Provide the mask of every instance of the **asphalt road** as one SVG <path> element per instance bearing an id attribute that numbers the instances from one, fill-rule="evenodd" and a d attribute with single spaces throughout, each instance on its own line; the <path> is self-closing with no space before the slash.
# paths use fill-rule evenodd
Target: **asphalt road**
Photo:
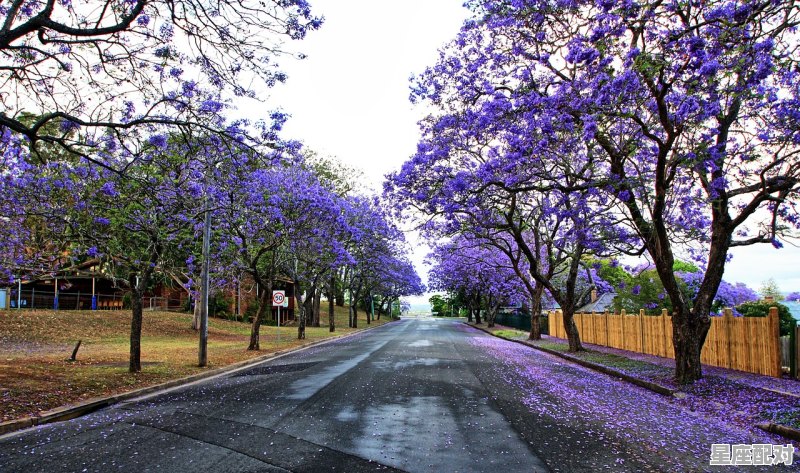
<path id="1" fill-rule="evenodd" d="M 450 319 L 408 319 L 337 341 L 300 351 L 256 366 L 164 394 L 121 404 L 72 421 L 45 426 L 0 438 L 0 471 L 121 471 L 318 472 L 322 471 L 497 472 L 582 471 L 683 471 L 707 469 L 710 442 L 748 440 L 747 435 L 679 411 L 660 396 L 519 345 L 501 341 Z M 671 419 L 665 426 L 658 415 Z"/>

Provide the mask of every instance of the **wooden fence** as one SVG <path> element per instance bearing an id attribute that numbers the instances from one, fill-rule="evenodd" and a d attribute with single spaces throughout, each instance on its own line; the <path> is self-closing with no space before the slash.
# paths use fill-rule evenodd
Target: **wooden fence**
<path id="1" fill-rule="evenodd" d="M 701 360 L 704 364 L 777 377 L 781 377 L 781 350 L 779 336 L 779 321 L 776 307 L 770 309 L 769 317 L 733 317 L 728 309 L 724 316 L 714 317 L 701 354 Z M 660 315 L 646 315 L 642 309 L 638 315 L 598 313 L 576 314 L 574 318 L 582 342 L 664 357 L 674 358 L 671 316 L 664 309 Z M 549 313 L 549 335 L 560 338 L 566 338 L 562 313 L 558 311 Z"/>

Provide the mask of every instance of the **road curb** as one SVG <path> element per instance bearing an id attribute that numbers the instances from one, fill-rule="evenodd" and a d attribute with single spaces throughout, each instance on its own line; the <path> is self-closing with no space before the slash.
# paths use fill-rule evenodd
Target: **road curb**
<path id="1" fill-rule="evenodd" d="M 755 427 L 770 433 L 776 434 L 795 441 L 800 441 L 800 430 L 789 427 L 783 425 L 777 424 L 771 422 L 757 423 Z"/>
<path id="2" fill-rule="evenodd" d="M 545 352 L 580 365 L 612 376 L 621 378 L 625 381 L 663 395 L 668 396 L 677 397 L 683 394 L 679 391 L 670 389 L 663 386 L 633 377 L 627 374 L 608 367 L 576 358 L 554 350 L 536 346 L 525 341 L 511 339 L 497 335 L 486 329 L 464 322 L 464 324 L 484 332 L 498 338 L 523 345 L 538 350 Z M 768 422 L 755 424 L 755 427 L 770 433 L 776 434 L 791 440 L 800 441 L 800 430 L 779 424 Z M 767 389 L 765 390 L 796 397 L 796 395 L 789 393 Z"/>
<path id="3" fill-rule="evenodd" d="M 361 328 L 357 331 L 307 343 L 291 348 L 268 353 L 257 357 L 163 383 L 109 396 L 93 398 L 77 404 L 69 405 L 42 412 L 37 416 L 26 417 L 0 423 L 0 437 L 21 430 L 44 424 L 69 420 L 89 414 L 103 408 L 119 403 L 144 396 L 151 395 L 209 378 L 220 376 L 228 373 L 281 357 L 287 354 L 299 351 L 319 345 L 357 335 L 367 331 L 385 326 L 395 322 L 391 321 L 377 326 Z"/>
<path id="4" fill-rule="evenodd" d="M 486 329 L 464 322 L 467 325 L 498 338 L 523 345 L 527 347 L 547 353 L 588 368 L 611 376 L 619 378 L 627 382 L 665 396 L 675 396 L 678 391 L 647 381 L 632 376 L 626 373 L 595 363 L 577 358 L 557 351 L 527 343 L 527 341 L 511 339 L 497 335 Z"/>

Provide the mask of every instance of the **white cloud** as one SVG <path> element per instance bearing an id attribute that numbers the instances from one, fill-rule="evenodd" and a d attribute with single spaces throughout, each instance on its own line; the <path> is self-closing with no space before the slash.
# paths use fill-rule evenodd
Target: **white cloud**
<path id="1" fill-rule="evenodd" d="M 317 13 L 325 16 L 325 22 L 320 30 L 309 34 L 305 40 L 291 45 L 309 56 L 303 61 L 283 60 L 289 80 L 271 91 L 268 105 L 239 102 L 240 113 L 254 115 L 268 108 L 282 108 L 292 116 L 285 128 L 285 136 L 303 140 L 313 151 L 335 156 L 344 162 L 365 171 L 365 186 L 379 192 L 385 174 L 398 168 L 415 150 L 419 135 L 416 123 L 423 113 L 409 103 L 409 77 L 422 71 L 436 61 L 438 48 L 454 37 L 468 13 L 460 0 L 409 0 L 401 2 L 384 2 L 372 0 L 352 0 L 348 1 L 320 1 L 312 3 Z"/>
<path id="2" fill-rule="evenodd" d="M 748 247 L 734 248 L 731 252 L 733 258 L 727 263 L 724 278 L 727 282 L 743 282 L 757 291 L 766 280 L 774 278 L 782 292 L 800 291 L 800 248 L 786 244 L 784 248 L 776 249 L 767 243 Z"/>

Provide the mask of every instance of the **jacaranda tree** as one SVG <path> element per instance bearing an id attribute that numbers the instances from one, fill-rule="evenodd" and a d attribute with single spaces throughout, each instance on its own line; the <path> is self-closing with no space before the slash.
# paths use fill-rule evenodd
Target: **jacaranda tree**
<path id="1" fill-rule="evenodd" d="M 24 137 L 34 148 L 56 146 L 66 153 L 109 166 L 97 152 L 109 142 L 134 153 L 156 129 L 203 131 L 207 133 L 228 133 L 224 125 L 208 121 L 204 115 L 210 111 L 219 112 L 233 97 L 257 97 L 257 88 L 271 86 L 286 79 L 275 62 L 285 53 L 284 43 L 290 39 L 300 39 L 321 25 L 321 19 L 313 15 L 306 0 L 228 1 L 92 0 L 78 2 L 64 1 L 14 0 L 0 5 L 0 87 L 3 91 L 0 103 L 0 132 L 10 132 Z"/>
<path id="2" fill-rule="evenodd" d="M 496 246 L 478 238 L 459 234 L 451 241 L 435 246 L 428 258 L 432 266 L 428 276 L 432 289 L 443 291 L 453 294 L 463 294 L 467 302 L 471 317 L 473 313 L 477 315 L 476 321 L 480 324 L 480 314 L 476 312 L 486 307 L 486 322 L 489 327 L 493 327 L 495 318 L 501 305 L 506 304 L 521 303 L 525 298 L 524 286 L 508 259 Z"/>
<path id="3" fill-rule="evenodd" d="M 148 146 L 134 163 L 126 163 L 127 171 L 124 176 L 105 167 L 81 160 L 50 160 L 45 163 L 29 166 L 24 174 L 7 178 L 4 199 L 16 203 L 7 214 L 8 221 L 20 225 L 15 235 L 27 237 L 16 241 L 19 258 L 13 259 L 4 254 L 2 261 L 5 267 L 31 279 L 70 272 L 81 265 L 91 264 L 91 275 L 112 280 L 114 284 L 130 294 L 132 316 L 131 323 L 129 371 L 141 371 L 141 337 L 143 318 L 143 294 L 151 286 L 155 272 L 168 273 L 177 265 L 182 268 L 189 256 L 193 234 L 191 230 L 197 215 L 192 189 L 197 186 L 193 166 L 200 162 L 192 159 L 195 152 L 208 152 L 203 147 L 178 140 L 158 140 Z M 49 259 L 49 263 L 34 267 L 30 263 L 43 263 Z M 107 163 L 114 158 L 106 156 Z"/>
<path id="4" fill-rule="evenodd" d="M 496 131 L 499 137 L 510 136 L 522 140 L 517 155 L 506 154 L 506 168 L 518 168 L 529 159 L 570 160 L 569 156 L 551 153 L 563 143 L 576 143 L 579 135 L 586 149 L 577 155 L 593 164 L 596 172 L 586 184 L 603 192 L 651 258 L 674 309 L 673 326 L 677 381 L 687 384 L 701 377 L 700 353 L 710 325 L 709 316 L 731 247 L 769 242 L 776 246 L 798 228 L 797 200 L 800 171 L 800 104 L 795 28 L 800 16 L 797 2 L 748 1 L 660 2 L 545 0 L 478 0 L 468 3 L 476 15 L 415 87 L 420 95 L 453 111 L 466 101 L 476 104 L 468 118 Z M 694 298 L 684 296 L 673 266 L 677 252 L 690 252 L 705 269 Z"/>

